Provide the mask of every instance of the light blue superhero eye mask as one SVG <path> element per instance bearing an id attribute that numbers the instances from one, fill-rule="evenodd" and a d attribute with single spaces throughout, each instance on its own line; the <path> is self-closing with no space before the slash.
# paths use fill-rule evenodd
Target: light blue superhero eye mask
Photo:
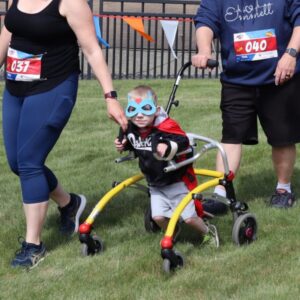
<path id="1" fill-rule="evenodd" d="M 154 101 L 152 94 L 148 91 L 146 98 L 143 99 L 139 97 L 132 97 L 129 93 L 128 96 L 128 103 L 125 111 L 127 118 L 131 118 L 140 113 L 148 116 L 153 115 L 156 111 L 157 108 Z"/>

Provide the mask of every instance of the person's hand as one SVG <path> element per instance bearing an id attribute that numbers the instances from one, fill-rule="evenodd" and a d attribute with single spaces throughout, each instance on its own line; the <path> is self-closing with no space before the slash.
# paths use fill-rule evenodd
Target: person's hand
<path id="1" fill-rule="evenodd" d="M 293 57 L 287 53 L 285 53 L 278 62 L 274 75 L 275 77 L 275 85 L 281 85 L 283 84 L 292 78 L 294 74 L 296 65 L 296 58 Z"/>
<path id="2" fill-rule="evenodd" d="M 127 141 L 125 137 L 121 142 L 118 137 L 117 139 L 115 139 L 114 143 L 117 151 L 120 152 L 124 151 L 125 145 Z"/>
<path id="3" fill-rule="evenodd" d="M 192 56 L 192 65 L 195 67 L 203 69 L 207 68 L 207 63 L 208 59 L 211 59 L 211 56 L 209 55 L 199 54 L 199 53 L 197 54 Z"/>
<path id="4" fill-rule="evenodd" d="M 124 132 L 125 132 L 127 128 L 128 122 L 123 109 L 119 102 L 115 99 L 108 99 L 106 100 L 107 106 L 107 113 L 109 118 L 112 119 L 120 125 Z"/>
<path id="5" fill-rule="evenodd" d="M 168 147 L 168 145 L 164 143 L 160 143 L 157 145 L 156 154 L 160 157 L 164 157 L 165 154 Z"/>

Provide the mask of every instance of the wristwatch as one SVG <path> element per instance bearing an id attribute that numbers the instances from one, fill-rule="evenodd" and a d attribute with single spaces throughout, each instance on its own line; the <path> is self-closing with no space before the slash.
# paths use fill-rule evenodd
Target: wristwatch
<path id="1" fill-rule="evenodd" d="M 104 94 L 104 98 L 106 99 L 110 98 L 108 99 L 113 99 L 117 100 L 117 96 L 118 98 L 117 93 L 116 91 L 111 91 L 109 92 Z"/>
<path id="2" fill-rule="evenodd" d="M 286 53 L 287 53 L 291 56 L 295 58 L 297 57 L 298 53 L 296 49 L 292 48 L 287 48 L 285 52 Z"/>

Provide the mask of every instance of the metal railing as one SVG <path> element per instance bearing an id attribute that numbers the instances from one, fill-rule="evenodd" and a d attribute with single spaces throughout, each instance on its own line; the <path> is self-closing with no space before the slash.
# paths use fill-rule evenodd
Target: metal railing
<path id="1" fill-rule="evenodd" d="M 131 0 L 102 0 L 99 6 L 99 15 L 101 19 L 102 36 L 112 47 L 104 49 L 106 60 L 111 69 L 113 78 L 123 79 L 124 78 L 174 78 L 182 65 L 186 62 L 191 60 L 191 56 L 196 52 L 195 33 L 193 18 L 199 5 L 200 1 L 188 0 L 143 0 L 139 1 Z M 173 57 L 161 26 L 160 25 L 160 20 L 175 20 L 179 21 L 174 47 L 178 60 Z M 124 16 L 133 16 L 142 18 L 146 33 L 152 36 L 155 42 L 149 42 L 142 37 L 121 19 Z M 213 72 L 205 71 L 194 69 L 189 69 L 186 74 L 188 78 L 209 77 L 218 77 L 219 71 L 217 67 Z M 214 58 L 218 60 L 219 46 L 217 42 L 215 44 L 216 53 Z M 94 7 L 94 13 L 98 9 Z"/>

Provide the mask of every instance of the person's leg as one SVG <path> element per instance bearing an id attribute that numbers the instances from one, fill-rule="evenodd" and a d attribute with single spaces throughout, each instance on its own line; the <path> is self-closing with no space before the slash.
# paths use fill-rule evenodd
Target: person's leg
<path id="1" fill-rule="evenodd" d="M 278 179 L 278 183 L 285 184 L 289 184 L 291 181 L 291 179 L 293 172 L 296 159 L 296 149 L 295 145 L 291 145 L 289 146 L 285 146 L 279 147 L 273 146 L 272 149 L 272 157 L 274 169 Z"/>
<path id="2" fill-rule="evenodd" d="M 165 231 L 166 230 L 168 225 L 169 219 L 171 216 L 171 210 L 170 206 L 167 202 L 166 196 L 163 192 L 164 188 L 149 187 L 151 206 L 151 217 L 160 228 Z"/>
<path id="3" fill-rule="evenodd" d="M 222 133 L 222 139 L 221 144 L 225 151 L 227 157 L 229 169 L 231 171 L 235 174 L 238 172 L 242 155 L 242 144 L 257 144 L 257 134 L 256 111 L 255 105 L 256 91 L 254 88 L 222 83 L 221 102 L 220 106 L 222 113 L 223 126 Z M 216 170 L 219 171 L 224 172 L 224 165 L 221 154 L 218 152 L 216 160 Z M 215 188 L 215 193 L 226 198 L 226 192 L 223 186 L 220 185 Z"/>
<path id="4" fill-rule="evenodd" d="M 240 144 L 229 144 L 221 143 L 222 146 L 227 156 L 227 160 L 228 162 L 229 168 L 232 172 L 236 174 L 239 168 L 242 154 L 242 145 Z M 219 171 L 224 172 L 224 165 L 222 157 L 219 151 L 217 155 L 216 166 L 216 170 Z"/>
<path id="5" fill-rule="evenodd" d="M 209 230 L 207 226 L 204 222 L 200 217 L 191 217 L 186 219 L 185 218 L 184 222 L 195 230 L 200 234 L 203 235 L 207 234 Z"/>
<path id="6" fill-rule="evenodd" d="M 36 245 L 40 245 L 41 241 L 41 234 L 44 223 L 45 220 L 48 207 L 48 201 L 38 203 L 30 204 L 25 204 L 24 202 L 23 206 L 25 214 L 26 222 L 26 233 L 25 240 L 27 243 L 31 243 Z"/>
<path id="7" fill-rule="evenodd" d="M 6 155 L 10 169 L 17 175 L 19 174 L 17 158 L 17 154 L 18 150 L 17 147 L 17 139 L 19 124 L 20 117 L 23 103 L 23 98 L 19 97 L 13 97 L 5 88 L 3 95 L 2 119 L 3 129 L 3 136 Z"/>
<path id="8" fill-rule="evenodd" d="M 82 213 L 86 203 L 86 198 L 82 195 L 78 195 L 71 193 L 66 192 L 56 178 L 52 171 L 45 166 L 44 167 L 44 172 L 48 182 L 50 193 L 50 198 L 56 202 L 61 215 L 60 229 L 61 233 L 66 234 L 71 234 L 78 231 L 79 224 L 79 218 Z"/>
<path id="9" fill-rule="evenodd" d="M 169 221 L 169 219 L 163 216 L 154 216 L 153 219 L 158 226 L 164 231 L 166 231 Z"/>
<path id="10" fill-rule="evenodd" d="M 205 243 L 209 242 L 215 246 L 215 247 L 219 247 L 219 240 L 217 228 L 211 224 L 206 224 L 203 219 L 198 216 L 196 210 L 195 203 L 192 199 L 186 206 L 182 212 L 181 217 L 186 224 L 198 232 L 201 238 L 201 241 Z M 178 183 L 171 185 L 167 193 L 168 198 L 173 211 L 176 210 L 175 209 L 183 199 L 189 192 L 186 186 L 183 182 L 178 182 Z"/>
<path id="11" fill-rule="evenodd" d="M 3 132 L 5 149 L 9 165 L 12 171 L 17 175 L 19 175 L 18 160 L 17 161 L 18 145 L 18 139 L 17 139 L 21 114 L 24 100 L 22 97 L 17 97 L 13 96 L 5 89 L 3 96 L 3 107 L 2 111 L 3 115 Z M 42 260 L 45 254 L 45 247 L 36 237 L 40 235 L 40 224 L 36 226 L 29 223 L 27 225 L 26 238 L 29 242 L 23 241 L 21 249 L 17 253 L 11 264 L 14 267 L 20 266 L 31 267 L 38 264 L 38 262 Z M 25 204 L 23 206 L 26 218 L 33 222 L 42 223 L 44 222 L 45 215 L 47 208 L 47 202 L 41 204 L 42 208 L 34 211 L 34 212 L 38 211 L 38 215 L 31 215 L 32 211 L 28 210 Z M 40 213 L 41 209 L 44 213 Z M 38 232 L 34 232 L 34 230 L 38 230 Z M 30 216 L 27 216 L 29 212 Z"/>
<path id="12" fill-rule="evenodd" d="M 291 190 L 291 180 L 294 168 L 296 157 L 296 150 L 295 143 L 300 142 L 300 126 L 299 122 L 300 116 L 299 90 L 300 80 L 300 74 L 297 74 L 288 82 L 281 86 L 268 85 L 260 89 L 260 97 L 258 106 L 260 123 L 267 137 L 268 142 L 272 147 L 272 157 L 275 173 L 277 177 L 277 185 L 275 191 L 270 200 L 270 204 L 275 207 L 282 208 L 287 208 L 293 206 L 295 200 L 295 196 Z"/>
<path id="13" fill-rule="evenodd" d="M 60 208 L 67 206 L 70 202 L 70 198 L 71 200 L 70 194 L 64 190 L 60 183 L 58 182 L 55 188 L 55 189 L 50 192 L 50 198 L 57 203 Z"/>
<path id="14" fill-rule="evenodd" d="M 18 140 L 18 162 L 20 179 L 22 188 L 23 200 L 26 206 L 25 210 L 27 223 L 27 230 L 32 233 L 30 239 L 37 241 L 39 240 L 44 218 L 45 218 L 47 205 L 42 203 L 48 201 L 50 193 L 49 176 L 46 175 L 52 171 L 45 172 L 45 161 L 48 155 L 56 143 L 71 114 L 76 99 L 77 85 L 76 76 L 65 81 L 55 88 L 45 93 L 26 97 L 23 106 L 19 125 Z M 57 198 L 57 202 L 66 204 L 71 196 L 64 194 L 58 182 L 56 188 L 52 192 Z M 31 220 L 30 215 L 36 215 L 37 221 Z M 60 193 L 53 192 L 59 189 Z M 34 232 L 36 236 L 32 236 Z"/>
<path id="15" fill-rule="evenodd" d="M 273 165 L 277 179 L 277 185 L 275 191 L 275 193 L 271 196 L 270 201 L 270 205 L 274 207 L 281 208 L 288 208 L 293 206 L 295 201 L 295 196 L 291 188 L 291 180 L 293 173 L 295 163 L 296 159 L 296 148 L 294 144 L 289 146 L 284 146 L 280 147 L 274 146 L 272 148 L 272 157 Z"/>

